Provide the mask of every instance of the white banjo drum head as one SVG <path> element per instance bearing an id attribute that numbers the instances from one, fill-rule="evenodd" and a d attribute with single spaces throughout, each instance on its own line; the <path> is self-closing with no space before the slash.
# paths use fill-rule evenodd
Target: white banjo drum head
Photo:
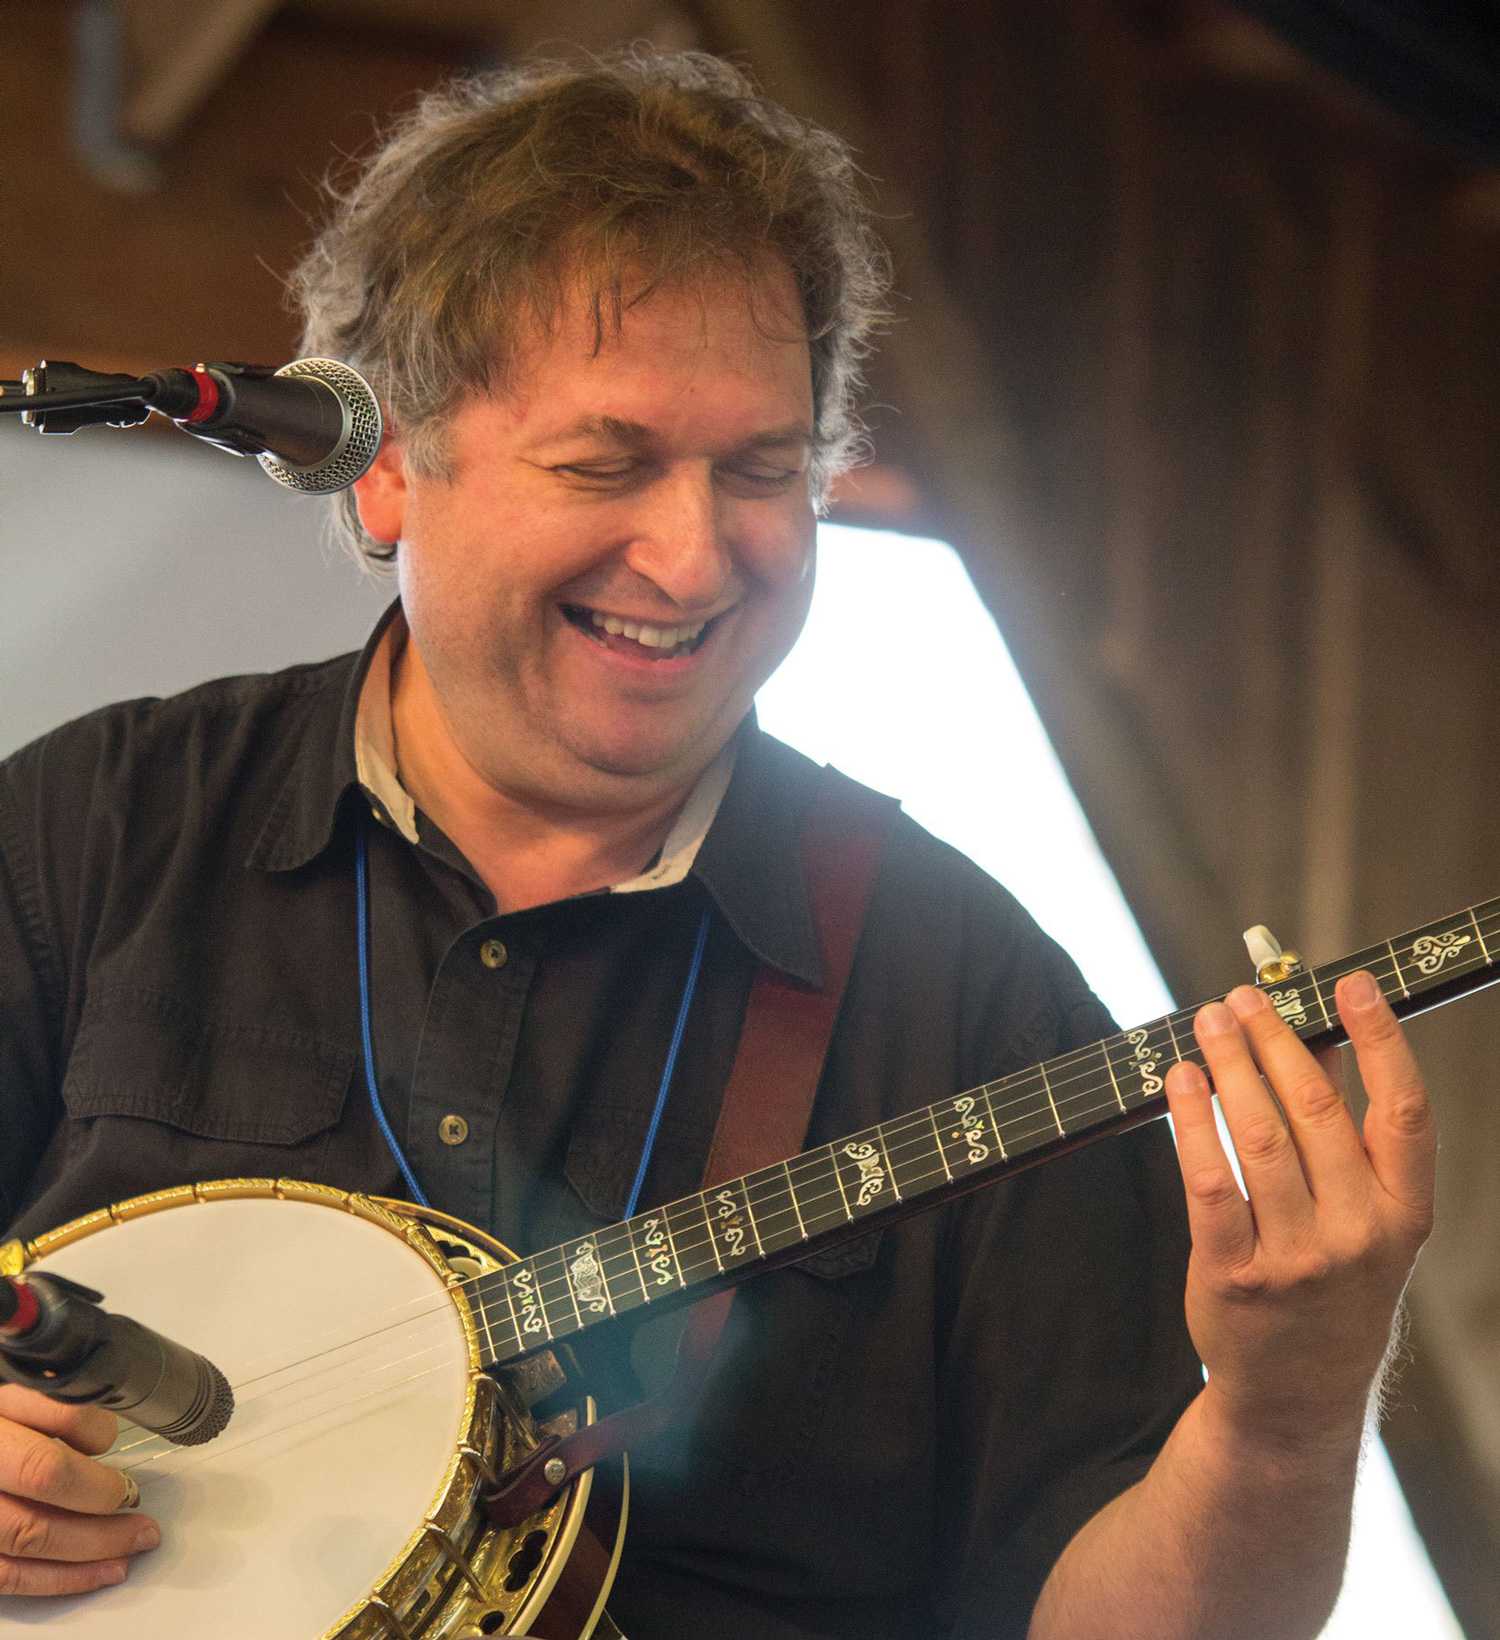
<path id="1" fill-rule="evenodd" d="M 267 1197 L 195 1201 L 131 1218 L 56 1250 L 35 1264 L 102 1290 L 106 1304 L 205 1356 L 222 1370 L 235 1391 L 236 1409 L 225 1432 L 202 1447 L 178 1447 L 126 1423 L 106 1462 L 128 1470 L 141 1486 L 141 1510 L 162 1522 L 161 1548 L 132 1558 L 126 1583 L 85 1596 L 56 1600 L 0 1600 L 0 1623 L 51 1628 L 73 1640 L 156 1640 L 165 1635 L 316 1640 L 361 1603 L 411 1541 L 443 1490 L 464 1433 L 470 1365 L 462 1318 L 434 1268 L 399 1235 L 337 1206 Z"/>

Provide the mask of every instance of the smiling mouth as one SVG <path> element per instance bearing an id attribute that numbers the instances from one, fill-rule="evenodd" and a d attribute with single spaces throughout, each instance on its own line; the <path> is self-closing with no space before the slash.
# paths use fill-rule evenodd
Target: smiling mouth
<path id="1" fill-rule="evenodd" d="M 564 603 L 560 606 L 564 615 L 573 626 L 604 647 L 656 661 L 679 658 L 695 653 L 706 640 L 720 618 L 674 625 L 628 621 L 582 606 Z"/>

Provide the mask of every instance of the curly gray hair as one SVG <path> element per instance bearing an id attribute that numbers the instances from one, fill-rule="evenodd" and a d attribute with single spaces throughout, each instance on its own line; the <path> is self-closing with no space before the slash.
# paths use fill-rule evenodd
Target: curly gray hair
<path id="1" fill-rule="evenodd" d="M 740 70 L 710 55 L 629 49 L 578 64 L 540 63 L 448 85 L 427 95 L 397 127 L 345 191 L 334 189 L 335 215 L 291 278 L 304 317 L 303 352 L 343 359 L 369 377 L 418 472 L 448 476 L 447 418 L 467 393 L 505 389 L 520 324 L 550 325 L 565 293 L 583 279 L 599 343 L 626 309 L 666 282 L 736 273 L 750 282 L 776 257 L 793 273 L 810 346 L 816 439 L 811 482 L 820 505 L 832 478 L 856 461 L 863 435 L 855 410 L 863 359 L 885 314 L 889 262 L 871 224 L 861 179 L 845 142 L 764 98 Z M 339 497 L 338 532 L 358 554 L 380 561 L 395 554 L 363 533 L 349 491 Z"/>

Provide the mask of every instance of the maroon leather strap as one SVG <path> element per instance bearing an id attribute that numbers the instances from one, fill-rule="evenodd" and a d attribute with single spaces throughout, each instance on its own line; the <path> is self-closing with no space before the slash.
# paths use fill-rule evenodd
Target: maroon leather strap
<path id="1" fill-rule="evenodd" d="M 802 829 L 801 846 L 811 911 L 822 961 L 822 986 L 810 988 L 763 963 L 753 982 L 735 1058 L 724 1094 L 702 1182 L 705 1189 L 792 1156 L 803 1148 L 813 1105 L 886 836 L 900 805 L 826 767 Z M 673 1380 L 663 1393 L 563 1437 L 549 1439 L 505 1476 L 483 1506 L 494 1523 L 514 1526 L 545 1505 L 560 1488 L 584 1470 L 661 1432 L 696 1397 L 732 1304 L 734 1289 L 727 1288 L 695 1304 L 679 1343 Z"/>

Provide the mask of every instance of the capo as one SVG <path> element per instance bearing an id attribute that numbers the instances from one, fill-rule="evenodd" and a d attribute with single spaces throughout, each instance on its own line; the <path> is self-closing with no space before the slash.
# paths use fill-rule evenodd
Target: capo
<path id="1" fill-rule="evenodd" d="M 1302 967 L 1302 959 L 1294 949 L 1284 949 L 1266 925 L 1256 925 L 1244 931 L 1243 937 L 1259 984 L 1265 985 L 1281 983 Z"/>

